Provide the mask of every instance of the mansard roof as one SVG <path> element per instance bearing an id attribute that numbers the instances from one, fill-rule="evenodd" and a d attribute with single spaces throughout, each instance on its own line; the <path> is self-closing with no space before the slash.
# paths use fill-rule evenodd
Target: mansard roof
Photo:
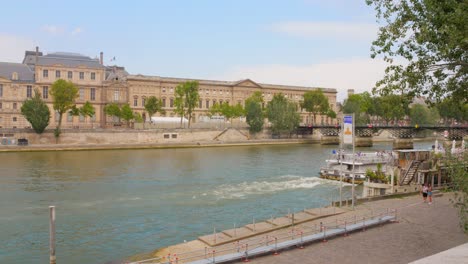
<path id="1" fill-rule="evenodd" d="M 152 76 L 137 74 L 139 75 L 128 75 L 126 79 L 149 81 L 174 82 L 178 83 L 188 81 L 198 81 L 202 85 L 211 85 L 234 86 L 246 82 L 252 83 L 264 89 L 273 89 L 296 90 L 314 90 L 319 89 L 325 92 L 330 93 L 337 93 L 337 90 L 334 88 L 310 87 L 305 86 L 301 86 L 281 85 L 273 84 L 257 83 L 249 79 L 244 79 L 237 81 L 230 81 L 208 80 L 198 79 L 178 78 L 168 77 Z"/>
<path id="2" fill-rule="evenodd" d="M 1 77 L 14 81 L 30 82 L 34 82 L 34 73 L 28 65 L 20 63 L 0 62 L 0 77 Z M 18 80 L 12 80 L 12 76 L 15 71 L 18 75 Z"/>
<path id="3" fill-rule="evenodd" d="M 56 52 L 54 53 L 50 53 L 44 56 L 38 57 L 38 61 L 37 65 L 53 66 L 54 65 L 62 65 L 66 67 L 77 67 L 82 66 L 90 68 L 105 68 L 100 63 L 98 59 L 93 59 L 87 56 L 82 55 L 77 53 L 61 52 Z"/>

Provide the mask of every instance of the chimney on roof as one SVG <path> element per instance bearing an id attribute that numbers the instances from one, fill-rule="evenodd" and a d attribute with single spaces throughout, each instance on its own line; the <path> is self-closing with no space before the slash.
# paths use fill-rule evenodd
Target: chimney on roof
<path id="1" fill-rule="evenodd" d="M 352 95 L 354 95 L 355 92 L 354 89 L 348 89 L 347 93 L 348 91 L 348 97 Z"/>
<path id="2" fill-rule="evenodd" d="M 35 58 L 35 62 L 36 66 L 38 62 L 38 58 L 39 48 L 40 47 L 36 46 Z"/>
<path id="3" fill-rule="evenodd" d="M 100 55 L 100 64 L 103 65 L 103 53 L 101 50 Z"/>

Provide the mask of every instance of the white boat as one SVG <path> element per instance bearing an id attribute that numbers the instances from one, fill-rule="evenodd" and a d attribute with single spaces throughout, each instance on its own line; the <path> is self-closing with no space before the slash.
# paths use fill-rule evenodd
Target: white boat
<path id="1" fill-rule="evenodd" d="M 329 159 L 326 160 L 326 166 L 320 169 L 320 177 L 323 178 L 335 180 L 340 180 L 340 177 L 343 177 L 343 181 L 348 182 L 352 182 L 353 175 L 355 175 L 355 183 L 358 184 L 362 183 L 366 178 L 366 172 L 369 170 L 375 172 L 382 168 L 384 166 L 393 165 L 395 158 L 397 157 L 395 153 L 391 151 L 363 152 L 356 152 L 353 157 L 353 153 L 345 153 L 340 151 L 331 155 Z"/>

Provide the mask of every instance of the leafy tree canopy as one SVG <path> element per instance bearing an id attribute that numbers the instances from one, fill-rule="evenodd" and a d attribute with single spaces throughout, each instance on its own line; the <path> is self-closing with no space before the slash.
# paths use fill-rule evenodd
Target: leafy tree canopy
<path id="1" fill-rule="evenodd" d="M 289 101 L 283 94 L 279 93 L 274 95 L 273 99 L 267 104 L 266 113 L 267 117 L 271 123 L 271 128 L 274 133 L 280 133 L 284 132 L 291 133 L 298 127 L 300 121 L 300 117 L 297 111 L 297 105 L 293 102 Z"/>
<path id="2" fill-rule="evenodd" d="M 396 91 L 404 91 L 411 96 L 418 95 L 426 96 L 430 100 L 440 100 L 446 97 L 450 96 L 466 102 L 468 95 L 468 62 L 467 19 L 468 1 L 464 0 L 366 0 L 367 4 L 374 7 L 377 17 L 383 24 L 379 31 L 377 39 L 372 43 L 371 54 L 373 58 L 380 55 L 390 64 L 387 68 L 385 77 L 377 83 L 376 91 L 386 94 L 390 94 Z M 397 60 L 402 62 L 397 64 Z"/>
<path id="3" fill-rule="evenodd" d="M 45 102 L 42 100 L 40 92 L 36 88 L 34 91 L 34 97 L 26 100 L 23 104 L 21 108 L 21 113 L 28 121 L 31 125 L 33 129 L 37 134 L 41 134 L 49 124 L 50 116 L 50 111 Z"/>
<path id="4" fill-rule="evenodd" d="M 78 96 L 78 88 L 70 81 L 66 81 L 62 79 L 59 79 L 52 84 L 50 93 L 53 98 L 53 108 L 58 112 L 59 116 L 59 121 L 57 125 L 56 132 L 56 136 L 60 135 L 60 128 L 62 120 L 62 115 L 68 111 L 75 107 L 75 101 Z"/>
<path id="5" fill-rule="evenodd" d="M 316 90 L 312 91 L 309 91 L 303 94 L 304 99 L 302 103 L 301 104 L 301 108 L 305 109 L 308 112 L 313 114 L 314 119 L 314 123 L 316 123 L 316 115 L 319 114 L 326 114 L 330 108 L 328 99 L 323 93 L 321 90 Z"/>
<path id="6" fill-rule="evenodd" d="M 152 116 L 158 112 L 162 113 L 166 113 L 165 112 L 162 107 L 162 103 L 160 99 L 159 101 L 155 96 L 150 96 L 145 102 L 145 106 L 144 104 L 145 109 L 148 113 L 150 120 Z"/>
<path id="7" fill-rule="evenodd" d="M 440 117 L 436 108 L 428 108 L 427 106 L 420 104 L 415 104 L 411 106 L 410 110 L 410 114 L 411 124 L 414 125 L 418 124 L 419 125 L 435 125 L 439 121 Z"/>

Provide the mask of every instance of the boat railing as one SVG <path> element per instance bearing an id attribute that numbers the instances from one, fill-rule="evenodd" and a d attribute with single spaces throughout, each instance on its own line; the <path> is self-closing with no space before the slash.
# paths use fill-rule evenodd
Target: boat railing
<path id="1" fill-rule="evenodd" d="M 355 153 L 354 158 L 354 162 L 357 163 L 385 163 L 392 162 L 394 158 L 391 154 L 383 154 L 379 155 L 366 153 L 365 154 L 359 153 Z M 339 161 L 348 163 L 352 163 L 353 161 L 353 155 L 351 154 L 332 154 L 331 159 Z"/>

